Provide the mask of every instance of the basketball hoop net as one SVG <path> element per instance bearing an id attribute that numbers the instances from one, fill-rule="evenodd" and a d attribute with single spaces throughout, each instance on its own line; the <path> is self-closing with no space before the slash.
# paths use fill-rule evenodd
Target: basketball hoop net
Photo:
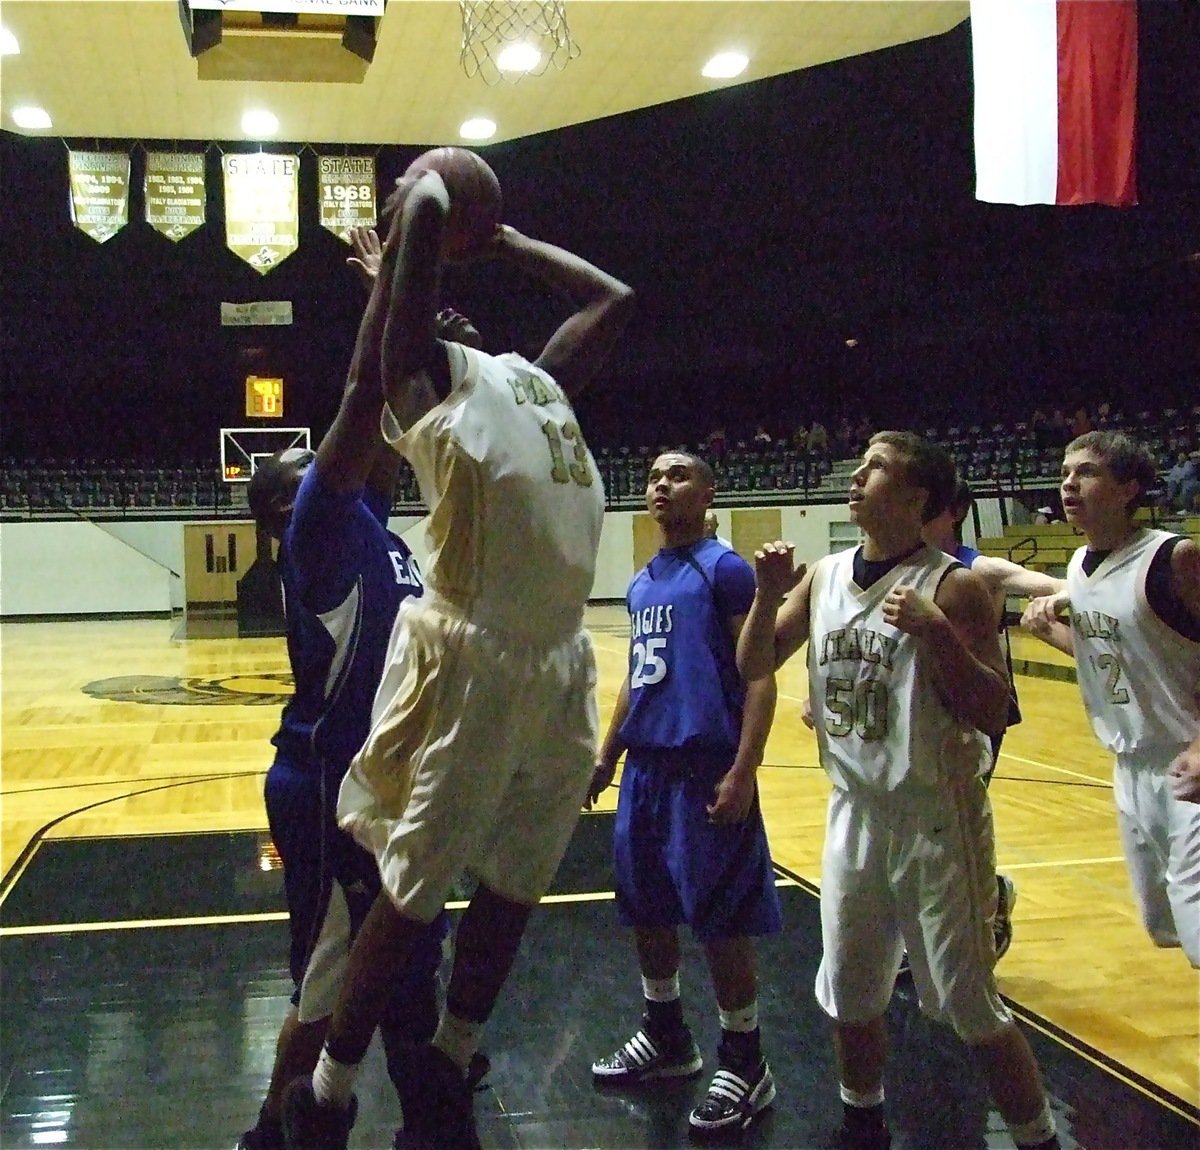
<path id="1" fill-rule="evenodd" d="M 461 63 L 467 77 L 481 76 L 488 85 L 496 84 L 502 78 L 515 82 L 527 75 L 542 75 L 551 63 L 560 70 L 580 54 L 580 47 L 572 37 L 566 19 L 564 0 L 521 0 L 517 2 L 497 2 L 493 0 L 460 0 L 463 24 Z"/>

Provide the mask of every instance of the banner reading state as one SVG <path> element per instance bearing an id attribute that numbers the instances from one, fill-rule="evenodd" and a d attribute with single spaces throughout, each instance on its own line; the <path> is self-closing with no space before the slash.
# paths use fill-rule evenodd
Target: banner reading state
<path id="1" fill-rule="evenodd" d="M 321 225 L 348 244 L 350 229 L 356 227 L 374 227 L 377 222 L 374 157 L 344 157 L 318 156 L 318 187 Z"/>
<path id="2" fill-rule="evenodd" d="M 298 186 L 299 156 L 286 154 L 254 153 L 250 154 L 224 154 L 223 159 L 227 247 L 261 274 L 265 274 L 295 252 L 298 246 Z"/>
<path id="3" fill-rule="evenodd" d="M 128 221 L 128 198 L 130 178 L 130 160 L 127 153 L 84 152 L 71 150 L 69 154 L 71 220 L 79 229 L 99 243 L 104 243 L 118 232 Z"/>
<path id="4" fill-rule="evenodd" d="M 205 192 L 205 166 L 203 153 L 174 153 L 148 152 L 146 156 L 144 184 L 146 222 L 173 241 L 178 241 L 205 224 L 206 215 Z"/>

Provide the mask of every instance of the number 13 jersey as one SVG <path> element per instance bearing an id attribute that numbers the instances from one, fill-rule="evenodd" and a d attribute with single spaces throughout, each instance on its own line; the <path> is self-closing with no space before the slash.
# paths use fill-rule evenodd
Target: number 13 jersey
<path id="1" fill-rule="evenodd" d="M 1156 552 L 1173 536 L 1167 532 L 1145 529 L 1136 534 L 1129 543 L 1105 557 L 1089 577 L 1082 568 L 1086 548 L 1077 549 L 1068 566 L 1067 577 L 1078 684 L 1096 737 L 1118 755 L 1156 747 L 1177 748 L 1200 734 L 1200 645 L 1177 632 L 1155 613 L 1146 597 L 1146 577 Z"/>
<path id="2" fill-rule="evenodd" d="M 856 586 L 852 572 L 856 547 L 832 555 L 818 562 L 810 588 L 810 631 L 808 657 L 811 703 L 821 762 L 836 787 L 851 792 L 919 792 L 979 773 L 987 763 L 988 745 L 982 733 L 958 720 L 943 703 L 935 687 L 932 656 L 922 652 L 917 640 L 884 622 L 882 604 L 891 589 L 905 585 L 932 600 L 947 571 L 961 564 L 934 548 L 922 547 L 865 590 Z"/>
<path id="3" fill-rule="evenodd" d="M 549 642 L 578 631 L 593 582 L 604 508 L 603 484 L 565 394 L 550 376 L 514 353 L 496 357 L 447 342 L 451 375 L 451 393 L 403 432 L 385 406 L 382 425 L 385 439 L 412 464 L 422 495 L 430 510 L 426 533 L 431 555 L 425 582 L 431 592 L 454 605 L 476 624 Z"/>

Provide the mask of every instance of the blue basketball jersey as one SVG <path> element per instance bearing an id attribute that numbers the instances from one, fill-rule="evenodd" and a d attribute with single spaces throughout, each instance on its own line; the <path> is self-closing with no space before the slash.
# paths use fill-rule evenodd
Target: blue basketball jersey
<path id="1" fill-rule="evenodd" d="M 629 710 L 620 732 L 629 749 L 680 749 L 734 753 L 739 743 L 745 688 L 737 671 L 734 644 L 728 620 L 747 614 L 755 593 L 754 572 L 741 557 L 715 540 L 706 539 L 687 547 L 661 550 L 632 580 L 626 599 L 632 621 L 629 667 Z"/>
<path id="2" fill-rule="evenodd" d="M 296 692 L 283 711 L 280 729 L 272 741 L 280 752 L 299 765 L 326 770 L 338 781 L 366 738 L 373 704 L 398 607 L 403 598 L 422 593 L 421 575 L 405 542 L 387 530 L 388 508 L 386 498 L 369 488 L 360 493 L 338 494 L 322 485 L 316 462 L 304 474 L 279 551 L 287 628 L 287 643 Z"/>

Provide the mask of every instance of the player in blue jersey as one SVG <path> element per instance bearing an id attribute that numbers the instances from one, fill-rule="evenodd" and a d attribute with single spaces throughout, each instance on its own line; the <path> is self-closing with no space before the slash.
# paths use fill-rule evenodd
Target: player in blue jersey
<path id="1" fill-rule="evenodd" d="M 702 1066 L 701 1054 L 685 1021 L 680 1000 L 678 926 L 686 923 L 703 946 L 719 1009 L 721 1033 L 716 1074 L 705 1099 L 690 1113 L 690 1127 L 700 1134 L 743 1130 L 775 1097 L 775 1085 L 759 1041 L 754 937 L 779 931 L 783 923 L 755 781 L 777 700 L 773 675 L 746 686 L 736 670 L 736 639 L 756 591 L 753 570 L 735 551 L 705 533 L 705 514 L 715 494 L 711 468 L 693 454 L 672 452 L 657 457 L 648 474 L 647 505 L 660 531 L 661 549 L 634 577 L 627 598 L 632 626 L 629 670 L 599 754 L 589 801 L 612 783 L 618 758 L 626 750 L 614 836 L 617 907 L 622 921 L 633 928 L 646 1002 L 641 1029 L 615 1053 L 592 1064 L 597 1083 L 616 1085 L 695 1075 Z"/>
<path id="2" fill-rule="evenodd" d="M 265 789 L 269 826 L 283 864 L 291 937 L 289 965 L 295 988 L 279 1038 L 271 1083 L 256 1126 L 241 1136 L 239 1150 L 272 1150 L 283 1145 L 280 1109 L 282 1089 L 295 1075 L 311 1072 L 320 1051 L 352 939 L 381 885 L 374 858 L 337 827 L 334 815 L 339 787 L 351 759 L 365 739 L 397 611 L 403 599 L 422 594 L 421 578 L 408 546 L 386 526 L 400 457 L 384 448 L 378 431 L 382 403 L 378 346 L 382 333 L 378 301 L 373 296 L 363 319 L 339 412 L 315 453 L 291 448 L 260 463 L 249 485 L 250 508 L 258 526 L 279 541 L 278 562 L 283 586 L 288 650 L 296 691 L 284 709 Z M 429 928 L 390 997 L 381 1029 L 393 1078 L 401 1073 L 404 1048 L 430 1038 L 437 1024 L 436 976 L 448 927 L 444 914 Z M 370 280 L 377 271 L 381 252 L 375 234 L 354 233 L 355 260 Z"/>
<path id="3" fill-rule="evenodd" d="M 922 535 L 924 542 L 945 552 L 981 578 L 992 601 L 997 628 L 1002 637 L 1010 687 L 1010 699 L 1006 728 L 1021 722 L 1005 616 L 1008 596 L 1034 598 L 1065 593 L 1066 581 L 1021 566 L 1003 557 L 985 555 L 962 542 L 963 524 L 973 505 L 973 495 L 968 483 L 959 477 L 951 502 L 942 512 L 924 525 Z M 1012 911 L 1016 898 L 1016 885 L 1008 875 L 997 874 L 998 896 L 997 910 L 993 925 L 997 961 L 1005 955 L 1012 942 Z M 990 735 L 991 756 L 983 777 L 985 785 L 989 785 L 996 768 L 1004 733 Z"/>

